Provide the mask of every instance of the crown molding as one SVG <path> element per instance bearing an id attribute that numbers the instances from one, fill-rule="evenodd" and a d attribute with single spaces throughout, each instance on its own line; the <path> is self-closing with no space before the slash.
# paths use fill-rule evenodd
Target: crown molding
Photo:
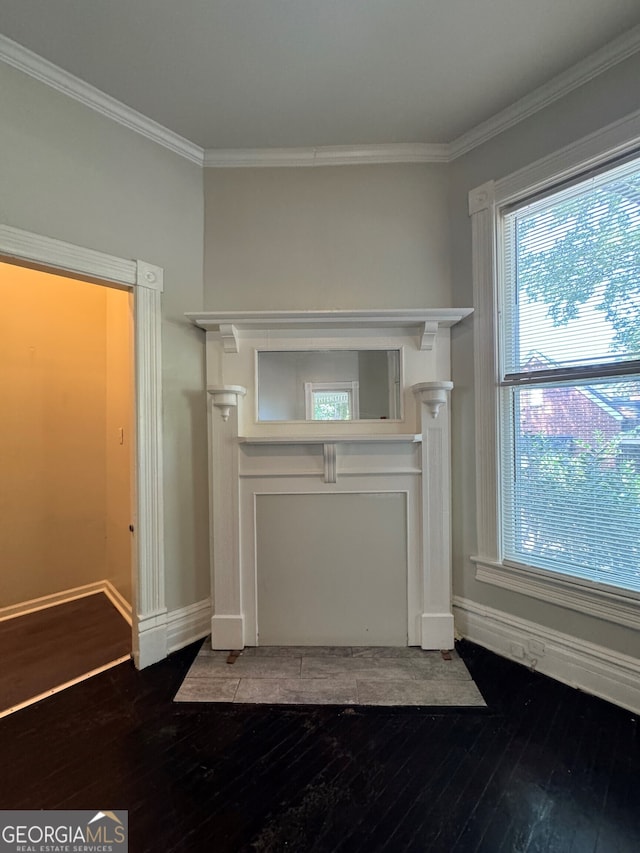
<path id="1" fill-rule="evenodd" d="M 0 34 L 0 60 L 101 114 L 201 166 L 210 167 L 289 167 L 362 164 L 446 163 L 450 160 L 449 145 L 444 143 L 396 143 L 384 145 L 364 145 L 282 148 L 238 149 L 204 149 L 119 101 L 12 40 Z"/>
<path id="2" fill-rule="evenodd" d="M 403 143 L 285 148 L 231 149 L 204 149 L 6 37 L 0 34 L 0 61 L 7 64 L 198 165 L 212 168 L 289 167 L 373 164 L 449 163 L 546 107 L 611 68 L 640 51 L 640 24 L 540 87 L 448 143 Z"/>
<path id="3" fill-rule="evenodd" d="M 211 168 L 281 167 L 299 167 L 380 164 L 449 163 L 449 145 L 442 143 L 392 143 L 384 145 L 366 145 L 246 149 L 209 149 L 204 152 L 204 166 Z"/>
<path id="4" fill-rule="evenodd" d="M 208 167 L 268 167 L 411 163 L 447 163 L 449 159 L 449 145 L 436 143 L 398 143 L 383 145 L 367 145 L 250 149 L 204 149 L 119 101 L 12 40 L 0 34 L 0 60 L 114 121 L 134 131 L 198 165 Z"/>
<path id="5" fill-rule="evenodd" d="M 5 63 L 77 101 L 119 124 L 132 130 L 171 151 L 202 167 L 204 153 L 202 148 L 133 109 L 8 38 L 0 34 L 0 61 Z"/>
<path id="6" fill-rule="evenodd" d="M 638 52 L 640 48 L 640 24 L 546 83 L 449 143 L 449 160 L 452 161 L 527 118 Z"/>

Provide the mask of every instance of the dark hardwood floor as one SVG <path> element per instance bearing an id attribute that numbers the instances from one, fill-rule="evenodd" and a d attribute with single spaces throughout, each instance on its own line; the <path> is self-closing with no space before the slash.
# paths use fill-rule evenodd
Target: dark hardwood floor
<path id="1" fill-rule="evenodd" d="M 488 703 L 488 710 L 370 709 L 173 704 L 172 699 L 197 650 L 195 645 L 142 672 L 127 663 L 0 721 L 0 808 L 128 809 L 132 853 L 148 851 L 275 851 L 359 853 L 413 851 L 506 853 L 542 851 L 565 853 L 636 853 L 640 848 L 640 753 L 636 718 L 630 713 L 580 693 L 472 645 L 461 642 L 459 649 Z"/>
<path id="2" fill-rule="evenodd" d="M 131 649 L 131 628 L 104 594 L 102 592 L 0 622 L 0 713 L 86 674 L 130 653 Z"/>

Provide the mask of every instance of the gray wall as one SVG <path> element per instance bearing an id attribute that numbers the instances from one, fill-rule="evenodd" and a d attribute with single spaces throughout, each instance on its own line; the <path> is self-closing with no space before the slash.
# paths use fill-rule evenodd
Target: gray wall
<path id="1" fill-rule="evenodd" d="M 450 302 L 446 167 L 429 165 L 385 165 L 302 168 L 205 169 L 206 226 L 205 235 L 205 308 L 210 310 L 241 309 L 304 309 L 418 307 L 447 307 Z"/>
<path id="2" fill-rule="evenodd" d="M 207 486 L 203 348 L 202 334 L 184 322 L 183 312 L 201 309 L 436 307 L 472 304 L 470 222 L 467 215 L 467 192 L 484 181 L 505 175 L 639 108 L 640 56 L 635 56 L 449 165 L 370 166 L 287 169 L 208 169 L 204 175 L 206 206 L 204 295 L 203 290 L 203 177 L 201 169 L 13 69 L 0 64 L 0 222 L 127 258 L 142 258 L 165 268 L 163 307 L 163 360 L 167 598 L 170 609 L 191 603 L 208 595 Z M 473 420 L 473 324 L 471 319 L 453 328 L 453 416 L 454 562 L 456 594 L 638 656 L 640 639 L 625 629 L 476 582 L 468 558 L 475 550 L 475 470 Z"/>
<path id="3" fill-rule="evenodd" d="M 489 180 L 503 177 L 640 108 L 640 56 L 636 55 L 531 117 L 453 162 L 449 168 L 450 186 L 451 261 L 453 305 L 460 307 L 472 304 L 471 222 L 467 210 L 467 195 L 470 190 Z M 474 570 L 468 556 L 476 553 L 474 420 L 474 388 L 473 323 L 471 318 L 452 329 L 452 366 L 455 389 L 452 395 L 452 410 L 454 593 L 471 600 L 631 655 L 640 656 L 640 638 L 636 632 L 556 606 L 475 581 Z"/>
<path id="4" fill-rule="evenodd" d="M 0 223 L 127 258 L 140 258 L 165 268 L 165 290 L 162 302 L 166 567 L 168 608 L 172 609 L 206 598 L 209 590 L 208 567 L 206 436 L 203 335 L 184 321 L 183 312 L 202 309 L 202 276 L 203 190 L 200 168 L 10 67 L 0 63 Z"/>

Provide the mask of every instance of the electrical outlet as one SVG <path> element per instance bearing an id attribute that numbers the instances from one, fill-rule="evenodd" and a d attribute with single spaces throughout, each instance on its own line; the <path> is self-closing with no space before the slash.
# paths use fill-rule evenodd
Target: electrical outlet
<path id="1" fill-rule="evenodd" d="M 543 642 L 534 640 L 530 640 L 528 644 L 529 652 L 537 658 L 545 654 L 545 646 Z"/>
<path id="2" fill-rule="evenodd" d="M 511 643 L 511 655 L 516 658 L 524 659 L 525 655 L 525 650 L 523 645 L 518 643 Z"/>

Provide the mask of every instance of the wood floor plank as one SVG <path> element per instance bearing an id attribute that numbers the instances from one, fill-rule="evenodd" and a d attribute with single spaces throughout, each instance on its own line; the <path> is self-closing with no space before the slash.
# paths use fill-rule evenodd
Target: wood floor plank
<path id="1" fill-rule="evenodd" d="M 96 593 L 85 597 L 0 622 L 0 713 L 19 705 L 129 655 L 131 650 L 131 628 L 103 593 Z"/>
<path id="2" fill-rule="evenodd" d="M 430 713 L 415 709 L 349 709 L 334 707 L 205 706 L 173 703 L 173 697 L 198 649 L 195 645 L 140 673 L 127 663 L 0 721 L 3 772 L 0 776 L 1 808 L 119 808 L 128 809 L 132 851 L 214 851 L 220 853 L 352 853 L 359 850 L 369 853 L 471 853 L 480 849 L 513 853 L 608 853 L 640 850 L 640 813 L 637 790 L 640 756 L 636 719 L 632 714 L 575 691 L 464 642 L 458 648 L 490 706 L 489 711 Z M 550 806 L 541 823 L 540 803 Z"/>

